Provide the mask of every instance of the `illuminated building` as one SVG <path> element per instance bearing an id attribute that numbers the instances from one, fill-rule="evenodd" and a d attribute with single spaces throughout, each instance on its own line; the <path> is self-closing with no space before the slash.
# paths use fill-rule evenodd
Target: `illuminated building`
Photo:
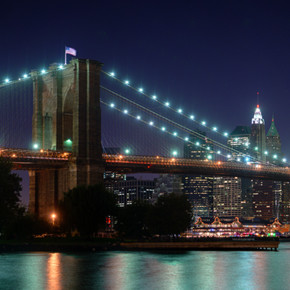
<path id="1" fill-rule="evenodd" d="M 255 153 L 256 158 L 260 159 L 258 160 L 266 161 L 266 156 L 264 153 L 266 150 L 266 144 L 265 127 L 265 123 L 263 118 L 261 112 L 259 105 L 257 105 L 251 124 L 251 144 L 252 148 L 256 148 Z"/>
<path id="2" fill-rule="evenodd" d="M 213 191 L 214 195 L 213 204 L 213 208 L 214 216 L 221 216 L 225 217 L 230 216 L 241 216 L 241 194 L 242 190 L 241 185 L 241 179 L 237 177 L 215 177 L 213 183 Z"/>
<path id="3" fill-rule="evenodd" d="M 182 175 L 183 193 L 186 195 L 192 206 L 193 214 L 196 217 L 213 217 L 213 176 L 193 175 Z M 190 142 L 184 143 L 184 158 L 190 159 L 201 160 L 206 159 L 208 154 L 212 154 L 212 144 L 208 142 L 205 136 L 205 132 L 198 131 L 198 133 L 205 138 L 191 137 Z"/>
<path id="4" fill-rule="evenodd" d="M 110 182 L 105 182 L 105 185 L 108 190 L 113 191 L 118 198 L 118 206 L 123 207 L 129 205 L 135 200 L 151 201 L 153 196 L 155 185 L 155 181 L 149 180 L 139 180 L 133 177 L 127 177 L 123 180 L 114 180 Z"/>
<path id="5" fill-rule="evenodd" d="M 159 196 L 167 195 L 171 193 L 180 194 L 182 193 L 182 181 L 181 176 L 172 174 L 162 174 L 157 178 L 155 180 L 156 184 L 154 192 L 154 196 L 155 202 Z"/>
<path id="6" fill-rule="evenodd" d="M 277 157 L 277 159 L 281 159 L 278 157 L 281 157 L 281 145 L 280 136 L 276 128 L 274 121 L 274 117 L 272 117 L 272 121 L 266 137 L 266 146 L 268 154 L 269 161 L 275 163 L 276 160 L 272 158 L 275 154 Z"/>

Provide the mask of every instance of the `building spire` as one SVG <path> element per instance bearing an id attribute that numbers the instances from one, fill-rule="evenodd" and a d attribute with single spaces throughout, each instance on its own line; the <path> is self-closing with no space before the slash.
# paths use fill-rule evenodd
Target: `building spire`
<path id="1" fill-rule="evenodd" d="M 267 134 L 268 138 L 270 136 L 274 136 L 279 137 L 279 134 L 275 125 L 274 120 L 274 113 L 272 116 L 272 120 L 271 125 Z"/>
<path id="2" fill-rule="evenodd" d="M 265 124 L 264 120 L 262 116 L 259 104 L 258 103 L 254 114 L 254 115 L 252 119 L 252 124 Z"/>

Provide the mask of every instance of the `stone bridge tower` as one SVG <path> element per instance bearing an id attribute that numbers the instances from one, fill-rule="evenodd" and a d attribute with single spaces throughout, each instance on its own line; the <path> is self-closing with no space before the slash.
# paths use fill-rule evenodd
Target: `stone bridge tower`
<path id="1" fill-rule="evenodd" d="M 72 152 L 72 159 L 66 168 L 42 168 L 29 172 L 30 178 L 30 194 L 29 211 L 47 219 L 54 210 L 58 202 L 63 196 L 64 192 L 78 185 L 87 185 L 101 182 L 103 177 L 103 170 L 101 139 L 100 83 L 100 73 L 102 65 L 99 61 L 84 59 L 74 59 L 62 69 L 56 65 L 52 65 L 47 72 L 32 72 L 33 86 L 33 105 L 32 136 L 34 145 L 40 149 Z"/>

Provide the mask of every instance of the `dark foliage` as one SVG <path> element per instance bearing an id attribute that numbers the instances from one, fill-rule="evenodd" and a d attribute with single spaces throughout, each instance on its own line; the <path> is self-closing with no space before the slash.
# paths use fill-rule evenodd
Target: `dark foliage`
<path id="1" fill-rule="evenodd" d="M 151 211 L 152 205 L 144 202 L 136 201 L 131 205 L 123 208 L 119 208 L 118 215 L 118 222 L 116 228 L 118 231 L 120 236 L 131 238 L 141 238 L 146 237 L 150 235 L 148 229 L 148 220 L 149 212 Z"/>
<path id="2" fill-rule="evenodd" d="M 116 199 L 114 194 L 106 190 L 102 184 L 99 184 L 91 186 L 80 186 L 73 189 L 66 193 L 65 192 L 64 199 L 60 205 L 60 213 L 62 217 L 62 223 L 66 231 L 70 232 L 75 229 L 79 232 L 81 236 L 90 236 L 105 228 L 106 216 L 115 215 L 116 211 Z"/>
<path id="3" fill-rule="evenodd" d="M 24 209 L 20 207 L 21 178 L 15 174 L 11 172 L 12 168 L 12 164 L 6 160 L 0 157 L 0 233 L 4 234 L 15 220 L 20 216 L 24 214 Z"/>
<path id="4" fill-rule="evenodd" d="M 149 216 L 149 229 L 152 234 L 169 235 L 176 235 L 181 233 L 185 231 L 190 226 L 192 215 L 191 206 L 187 199 L 185 195 L 178 195 L 173 193 L 166 196 L 159 197 L 157 202 L 151 209 Z"/>

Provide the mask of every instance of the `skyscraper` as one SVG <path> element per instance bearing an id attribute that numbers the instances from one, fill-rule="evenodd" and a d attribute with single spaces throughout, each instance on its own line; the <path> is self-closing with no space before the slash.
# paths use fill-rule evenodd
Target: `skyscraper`
<path id="1" fill-rule="evenodd" d="M 266 157 L 265 153 L 266 149 L 266 144 L 265 127 L 265 123 L 260 110 L 259 104 L 258 104 L 255 111 L 251 124 L 251 147 L 254 148 L 255 156 L 258 159 L 262 161 L 266 161 Z"/>
<path id="2" fill-rule="evenodd" d="M 273 115 L 271 125 L 267 134 L 266 139 L 266 146 L 270 162 L 274 162 L 275 164 L 275 159 L 280 159 L 279 157 L 281 156 L 281 145 L 280 136 L 276 128 L 274 121 L 274 117 Z"/>

